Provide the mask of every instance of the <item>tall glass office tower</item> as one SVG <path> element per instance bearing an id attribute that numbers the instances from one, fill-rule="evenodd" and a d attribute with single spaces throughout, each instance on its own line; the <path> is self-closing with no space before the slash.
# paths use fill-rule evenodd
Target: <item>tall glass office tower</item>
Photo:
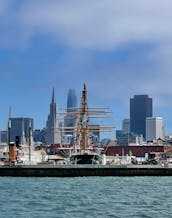
<path id="1" fill-rule="evenodd" d="M 76 121 L 77 117 L 75 114 L 70 114 L 70 112 L 74 112 L 78 109 L 76 109 L 78 105 L 77 104 L 77 98 L 76 93 L 74 89 L 70 89 L 68 90 L 67 105 L 67 113 L 64 120 L 64 126 L 69 127 L 74 127 L 76 125 Z M 69 134 L 73 135 L 73 131 L 71 128 L 71 133 L 69 130 L 67 134 Z"/>
<path id="2" fill-rule="evenodd" d="M 10 141 L 13 142 L 15 141 L 16 136 L 19 137 L 19 144 L 25 144 L 29 142 L 29 127 L 31 127 L 33 133 L 33 120 L 32 118 L 18 117 L 16 118 L 9 118 L 10 122 L 11 122 L 10 137 Z"/>
<path id="3" fill-rule="evenodd" d="M 144 139 L 146 136 L 146 118 L 148 117 L 152 117 L 152 98 L 149 98 L 148 95 L 134 95 L 134 98 L 131 98 L 130 101 L 130 132 L 135 134 L 138 135 L 143 135 Z"/>
<path id="4" fill-rule="evenodd" d="M 74 89 L 69 89 L 68 93 L 67 104 L 67 111 L 75 110 L 73 109 L 76 108 L 77 106 L 77 97 Z"/>

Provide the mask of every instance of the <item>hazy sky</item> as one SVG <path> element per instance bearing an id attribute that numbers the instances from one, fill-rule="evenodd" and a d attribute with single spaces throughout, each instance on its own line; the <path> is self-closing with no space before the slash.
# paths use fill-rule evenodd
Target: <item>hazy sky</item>
<path id="1" fill-rule="evenodd" d="M 69 88 L 75 88 L 79 101 L 84 81 L 87 85 L 89 106 L 109 107 L 112 112 L 110 124 L 115 125 L 119 130 L 123 118 L 129 118 L 129 99 L 135 94 L 147 94 L 153 98 L 153 106 L 154 116 L 162 116 L 164 120 L 165 129 L 167 133 L 172 132 L 172 30 L 171 26 L 172 14 L 172 0 L 146 0 L 142 1 L 134 0 L 46 0 L 0 0 L 0 105 L 0 129 L 6 129 L 9 105 L 12 107 L 12 117 L 22 116 L 34 118 L 35 128 L 44 128 L 49 110 L 49 104 L 51 99 L 52 87 L 55 87 L 57 104 L 60 109 L 66 107 L 67 101 L 67 93 Z"/>

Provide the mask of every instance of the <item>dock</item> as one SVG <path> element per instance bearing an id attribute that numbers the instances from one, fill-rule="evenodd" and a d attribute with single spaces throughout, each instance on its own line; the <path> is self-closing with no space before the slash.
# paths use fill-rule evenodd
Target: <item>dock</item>
<path id="1" fill-rule="evenodd" d="M 76 177 L 99 176 L 172 176 L 172 167 L 165 167 L 158 165 L 21 165 L 17 166 L 0 166 L 0 176 L 2 177 L 6 176 L 7 177 Z"/>

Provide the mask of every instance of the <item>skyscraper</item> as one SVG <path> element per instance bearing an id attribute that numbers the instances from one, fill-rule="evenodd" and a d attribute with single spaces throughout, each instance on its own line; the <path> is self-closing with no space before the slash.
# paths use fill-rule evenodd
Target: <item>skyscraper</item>
<path id="1" fill-rule="evenodd" d="M 163 121 L 162 117 L 149 117 L 147 118 L 146 119 L 146 141 L 151 141 L 159 139 L 162 139 L 163 140 L 165 136 L 164 131 Z"/>
<path id="2" fill-rule="evenodd" d="M 67 111 L 70 111 L 72 107 L 73 108 L 76 108 L 77 106 L 77 98 L 76 93 L 74 89 L 69 89 L 68 93 L 67 104 Z"/>
<path id="3" fill-rule="evenodd" d="M 46 144 L 56 144 L 61 143 L 61 141 L 59 129 L 57 113 L 57 106 L 55 100 L 55 92 L 53 87 L 52 98 L 52 100 L 50 104 L 50 112 L 48 116 L 48 119 L 46 125 Z"/>
<path id="4" fill-rule="evenodd" d="M 69 127 L 74 127 L 76 123 L 76 118 L 78 117 L 74 114 L 70 114 L 71 111 L 71 113 L 76 111 L 77 109 L 76 110 L 77 106 L 77 98 L 76 93 L 74 89 L 69 89 L 68 93 L 67 102 L 67 113 L 64 119 L 64 126 Z M 67 134 L 72 134 L 73 136 L 73 132 L 71 128 L 71 133 L 69 130 Z"/>
<path id="5" fill-rule="evenodd" d="M 152 98 L 149 98 L 148 95 L 134 95 L 134 98 L 131 98 L 130 101 L 130 132 L 135 134 L 138 135 L 143 135 L 144 139 L 146 136 L 146 118 L 148 117 L 152 117 Z"/>
<path id="6" fill-rule="evenodd" d="M 130 133 L 130 119 L 124 119 L 122 123 L 122 130 L 123 134 L 127 134 Z"/>
<path id="7" fill-rule="evenodd" d="M 71 144 L 75 143 L 74 134 L 73 126 L 74 127 L 76 125 L 77 115 L 75 113 L 77 109 L 77 97 L 75 91 L 75 90 L 70 88 L 68 91 L 67 102 L 66 116 L 64 118 L 64 124 L 63 122 L 64 128 L 64 130 L 62 134 L 62 142 L 65 144 Z M 66 128 L 64 127 L 68 127 L 68 128 Z M 71 128 L 69 128 L 69 127 L 73 127 Z"/>
<path id="8" fill-rule="evenodd" d="M 13 142 L 15 141 L 17 135 L 19 138 L 19 144 L 25 144 L 29 142 L 29 127 L 31 127 L 33 133 L 33 119 L 31 118 L 26 118 L 20 117 L 18 118 L 9 118 L 9 119 L 11 122 L 10 137 L 10 141 Z"/>

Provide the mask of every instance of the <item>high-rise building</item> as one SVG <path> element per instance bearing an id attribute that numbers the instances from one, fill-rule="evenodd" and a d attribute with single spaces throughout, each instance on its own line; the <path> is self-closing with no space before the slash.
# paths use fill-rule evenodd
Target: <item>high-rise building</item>
<path id="1" fill-rule="evenodd" d="M 73 109 L 77 107 L 77 98 L 76 93 L 74 89 L 69 89 L 68 93 L 67 104 L 67 111 L 71 111 Z"/>
<path id="2" fill-rule="evenodd" d="M 52 98 L 52 100 L 50 104 L 50 112 L 48 116 L 48 119 L 46 125 L 46 144 L 56 144 L 61 143 L 60 131 L 59 130 L 58 119 L 57 112 L 58 112 L 56 103 L 55 98 L 55 92 L 53 87 Z"/>
<path id="3" fill-rule="evenodd" d="M 144 139 L 146 136 L 146 118 L 148 117 L 152 117 L 152 98 L 149 98 L 148 95 L 134 95 L 134 98 L 131 98 L 130 101 L 130 132 L 135 134 L 138 135 L 143 135 Z"/>
<path id="4" fill-rule="evenodd" d="M 116 138 L 119 138 L 123 136 L 123 131 L 121 130 L 116 130 Z"/>
<path id="5" fill-rule="evenodd" d="M 8 140 L 8 131 L 4 130 L 5 131 L 0 131 L 0 142 L 7 142 Z"/>
<path id="6" fill-rule="evenodd" d="M 10 132 L 10 140 L 11 142 L 15 142 L 16 138 L 16 136 L 19 137 L 19 144 L 24 144 L 29 143 L 29 129 L 30 127 L 33 133 L 33 119 L 31 118 L 26 118 L 20 117 L 18 118 L 9 118 L 9 120 L 11 124 L 10 127 L 11 125 Z"/>
<path id="7" fill-rule="evenodd" d="M 67 113 L 65 117 L 64 118 L 64 126 L 66 127 L 74 127 L 76 124 L 77 115 L 76 114 L 72 114 L 73 111 L 74 113 L 77 109 L 77 98 L 76 93 L 74 89 L 69 89 L 68 93 L 67 102 Z M 70 135 L 73 136 L 73 129 L 71 128 L 71 131 L 69 128 L 67 132 L 65 132 L 66 135 Z"/>
<path id="8" fill-rule="evenodd" d="M 35 129 L 33 133 L 33 138 L 34 142 L 41 142 L 42 144 L 46 144 L 46 138 L 45 140 L 46 136 L 46 129 L 45 128 L 43 129 Z"/>
<path id="9" fill-rule="evenodd" d="M 163 121 L 162 117 L 147 117 L 146 120 L 146 141 L 151 141 L 159 139 L 162 139 L 163 140 L 165 136 L 164 131 Z"/>
<path id="10" fill-rule="evenodd" d="M 130 119 L 124 119 L 122 123 L 122 130 L 123 134 L 127 134 L 130 133 Z"/>

